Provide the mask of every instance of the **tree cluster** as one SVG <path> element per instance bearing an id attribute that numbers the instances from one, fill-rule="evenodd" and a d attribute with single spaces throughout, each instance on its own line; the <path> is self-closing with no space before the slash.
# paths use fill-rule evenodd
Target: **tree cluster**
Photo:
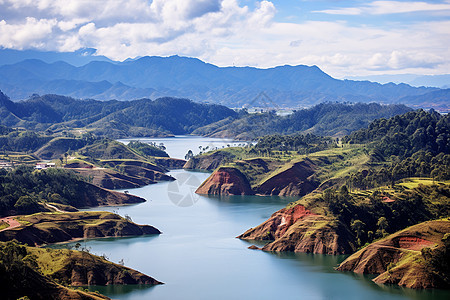
<path id="1" fill-rule="evenodd" d="M 35 170 L 31 167 L 25 166 L 21 166 L 11 171 L 0 170 L 0 215 L 7 215 L 12 211 L 25 214 L 46 210 L 38 203 L 42 201 L 55 202 L 78 207 L 80 206 L 85 193 L 89 190 L 87 184 L 82 177 L 75 175 L 75 173 L 61 169 L 55 169 Z"/>

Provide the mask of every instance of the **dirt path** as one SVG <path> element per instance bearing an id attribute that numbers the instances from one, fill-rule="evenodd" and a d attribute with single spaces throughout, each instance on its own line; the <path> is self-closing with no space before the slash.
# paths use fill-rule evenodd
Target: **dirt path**
<path id="1" fill-rule="evenodd" d="M 46 206 L 55 210 L 55 211 L 64 213 L 65 211 L 62 210 L 53 205 L 46 203 L 45 204 Z"/>
<path id="2" fill-rule="evenodd" d="M 9 224 L 10 226 L 7 228 L 0 230 L 1 231 L 9 230 L 18 227 L 22 225 L 15 219 L 15 216 L 10 216 L 8 217 L 2 218 L 1 217 L 0 222 L 2 221 Z"/>

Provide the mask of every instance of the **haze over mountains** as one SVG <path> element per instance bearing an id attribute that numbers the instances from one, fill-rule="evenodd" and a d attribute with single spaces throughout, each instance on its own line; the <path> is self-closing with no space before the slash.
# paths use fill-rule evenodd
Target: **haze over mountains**
<path id="1" fill-rule="evenodd" d="M 251 67 L 218 67 L 193 58 L 175 56 L 167 57 L 147 57 L 121 62 L 113 62 L 101 57 L 101 61 L 90 61 L 95 57 L 87 50 L 74 56 L 67 54 L 61 54 L 61 59 L 67 59 L 77 66 L 61 61 L 51 62 L 48 56 L 42 58 L 51 63 L 38 59 L 28 59 L 12 64 L 0 65 L 0 89 L 13 100 L 25 99 L 34 94 L 58 94 L 81 98 L 129 100 L 141 98 L 178 97 L 187 98 L 200 102 L 218 103 L 231 107 L 240 107 L 254 104 L 260 94 L 264 92 L 265 102 L 270 102 L 270 106 L 289 107 L 306 107 L 326 101 L 337 101 L 395 103 L 402 103 L 415 107 L 434 108 L 440 110 L 449 110 L 450 89 L 442 90 L 432 87 L 414 87 L 404 84 L 382 84 L 366 81 L 339 80 L 333 78 L 322 71 L 316 66 L 282 66 L 266 69 L 259 69 Z M 83 56 L 87 63 L 81 66 Z M 18 60 L 20 55 L 11 53 Z M 434 97 L 439 90 L 438 97 Z"/>

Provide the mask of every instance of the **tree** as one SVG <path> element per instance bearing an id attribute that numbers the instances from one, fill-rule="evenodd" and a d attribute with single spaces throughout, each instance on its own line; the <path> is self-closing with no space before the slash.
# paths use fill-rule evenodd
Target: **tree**
<path id="1" fill-rule="evenodd" d="M 382 236 L 386 235 L 386 230 L 388 227 L 388 222 L 386 218 L 385 217 L 381 217 L 378 219 L 377 226 L 378 226 L 380 231 L 381 231 Z"/>
<path id="2" fill-rule="evenodd" d="M 186 155 L 185 156 L 185 160 L 189 160 L 194 157 L 194 155 L 192 151 L 192 150 L 189 149 Z"/>
<path id="3" fill-rule="evenodd" d="M 15 204 L 14 207 L 18 212 L 23 213 L 34 213 L 40 211 L 40 207 L 36 200 L 32 198 L 29 196 L 21 196 Z"/>
<path id="4" fill-rule="evenodd" d="M 363 230 L 366 225 L 365 223 L 360 220 L 356 220 L 352 222 L 351 225 L 352 230 L 356 232 L 358 243 L 360 247 L 361 244 L 361 236 L 363 232 Z"/>

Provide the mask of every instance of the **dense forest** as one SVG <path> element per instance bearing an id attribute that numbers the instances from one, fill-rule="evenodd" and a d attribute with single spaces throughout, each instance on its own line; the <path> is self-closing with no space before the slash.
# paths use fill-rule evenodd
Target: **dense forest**
<path id="1" fill-rule="evenodd" d="M 364 189 L 389 184 L 393 184 L 400 179 L 410 177 L 431 177 L 438 180 L 450 180 L 450 115 L 441 115 L 431 109 L 428 113 L 422 109 L 393 117 L 389 119 L 378 119 L 371 123 L 368 128 L 359 130 L 343 138 L 343 142 L 350 143 L 367 144 L 371 152 L 371 159 L 375 166 L 381 164 L 382 166 L 359 171 L 351 176 L 348 181 L 349 186 Z"/>
<path id="2" fill-rule="evenodd" d="M 225 106 L 201 104 L 186 99 L 168 98 L 160 98 L 153 101 L 149 99 L 143 99 L 131 101 L 121 101 L 113 100 L 107 101 L 85 100 L 78 100 L 68 97 L 55 95 L 33 96 L 27 100 L 13 103 L 7 96 L 0 92 L 0 124 L 12 127 L 23 127 L 42 131 L 46 130 L 51 133 L 65 131 L 75 128 L 88 127 L 91 131 L 108 133 L 113 137 L 127 136 L 132 133 L 144 135 L 153 134 L 186 134 L 191 132 L 195 129 L 228 117 L 234 117 L 238 114 Z M 111 128 L 116 130 L 107 130 L 101 131 L 102 128 Z M 152 129 L 152 131 L 143 129 Z"/>
<path id="3" fill-rule="evenodd" d="M 235 111 L 221 105 L 196 103 L 186 99 L 170 98 L 160 98 L 155 100 L 145 99 L 129 101 L 116 101 L 77 100 L 69 97 L 55 95 L 33 96 L 27 100 L 13 103 L 7 96 L 0 92 L 0 125 L 44 131 L 48 134 L 57 134 L 67 135 L 82 129 L 96 135 L 114 138 L 148 136 L 165 136 L 187 134 L 236 138 L 243 140 L 252 140 L 267 134 L 292 134 L 300 132 L 326 136 L 341 136 L 366 126 L 374 119 L 389 117 L 409 111 L 411 109 L 403 105 L 382 105 L 373 103 L 367 104 L 358 103 L 354 104 L 323 103 L 308 109 L 299 110 L 288 116 L 279 116 L 273 111 L 261 113 L 248 113 L 246 109 Z"/>
<path id="4" fill-rule="evenodd" d="M 389 156 L 394 155 L 402 157 L 407 157 L 417 151 L 422 150 L 435 154 L 440 153 L 450 153 L 450 143 L 449 139 L 450 133 L 450 115 L 442 115 L 433 110 L 427 112 L 421 109 L 387 119 L 381 118 L 371 123 L 368 128 L 359 130 L 343 138 L 343 142 L 360 144 L 374 142 L 374 147 L 385 156 Z"/>
<path id="5" fill-rule="evenodd" d="M 75 175 L 73 172 L 62 169 L 56 169 L 52 168 L 44 170 L 36 171 L 32 167 L 20 166 L 13 170 L 7 171 L 0 168 L 0 213 L 4 214 L 12 210 L 22 214 L 27 213 L 34 213 L 39 211 L 46 210 L 38 203 L 43 201 L 54 202 L 77 207 L 83 206 L 85 195 L 90 190 L 90 185 L 80 176 Z"/>
<path id="6" fill-rule="evenodd" d="M 322 103 L 308 109 L 297 110 L 293 114 L 285 116 L 279 116 L 273 111 L 257 114 L 240 113 L 238 118 L 234 119 L 228 119 L 197 129 L 194 134 L 222 137 L 237 137 L 243 139 L 252 139 L 269 134 L 292 134 L 300 132 L 305 133 L 311 133 L 324 136 L 343 136 L 355 130 L 366 127 L 373 119 L 390 117 L 410 111 L 411 109 L 403 105 L 382 105 L 374 103 L 366 104 L 361 103 L 353 104 L 333 103 L 329 102 L 327 103 Z"/>
<path id="7" fill-rule="evenodd" d="M 250 152 L 262 153 L 276 150 L 279 151 L 294 151 L 298 154 L 303 154 L 315 152 L 327 149 L 331 147 L 336 147 L 336 143 L 332 138 L 319 136 L 308 133 L 308 134 L 281 135 L 277 134 L 271 135 L 267 135 L 259 138 L 256 145 L 253 146 Z"/>

